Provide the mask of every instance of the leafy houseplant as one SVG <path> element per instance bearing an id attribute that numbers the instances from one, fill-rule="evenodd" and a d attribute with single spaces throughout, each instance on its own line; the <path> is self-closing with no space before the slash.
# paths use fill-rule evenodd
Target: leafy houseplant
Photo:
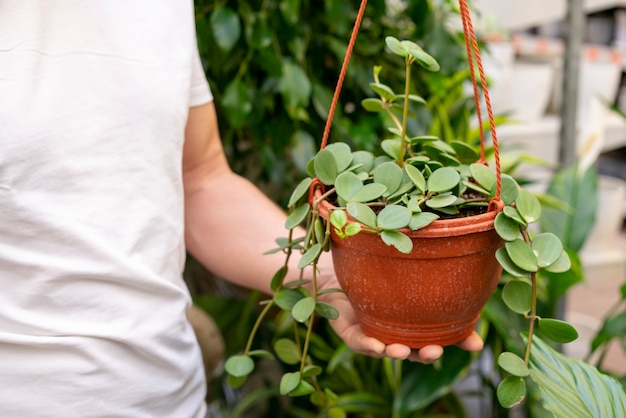
<path id="1" fill-rule="evenodd" d="M 501 405 L 509 407 L 523 400 L 526 392 L 525 378 L 530 375 L 546 396 L 546 408 L 556 414 L 563 397 L 578 396 L 575 390 L 565 395 L 552 387 L 555 383 L 543 378 L 541 359 L 548 358 L 550 363 L 561 361 L 560 356 L 534 335 L 537 322 L 543 336 L 561 344 L 577 338 L 577 332 L 566 323 L 554 319 L 540 318 L 536 312 L 537 272 L 541 269 L 556 273 L 568 270 L 571 262 L 559 239 L 551 233 L 531 235 L 527 226 L 540 218 L 541 206 L 533 194 L 521 188 L 513 178 L 493 171 L 485 164 L 483 149 L 480 153 L 461 142 L 445 142 L 433 136 L 408 134 L 407 127 L 411 106 L 423 104 L 424 100 L 410 93 L 411 66 L 416 63 L 428 70 L 437 71 L 438 63 L 415 43 L 388 37 L 385 42 L 391 52 L 404 58 L 406 65 L 405 92 L 399 95 L 378 79 L 382 68 L 375 68 L 372 88 L 380 97 L 363 101 L 366 110 L 386 113 L 391 123 L 388 137 L 381 141 L 382 155 L 352 150 L 345 144 L 335 143 L 321 149 L 308 166 L 310 176 L 298 184 L 289 201 L 290 214 L 286 223 L 289 238 L 277 240 L 279 247 L 272 252 L 285 252 L 286 262 L 272 280 L 273 297 L 267 301 L 242 353 L 229 358 L 225 366 L 231 386 L 239 386 L 254 369 L 254 358 L 272 356 L 268 351 L 251 349 L 259 322 L 275 305 L 298 325 L 290 339 L 281 327 L 273 348 L 280 360 L 287 364 L 299 364 L 298 369 L 284 374 L 279 385 L 281 394 L 293 396 L 310 395 L 312 403 L 331 410 L 335 397 L 331 390 L 320 387 L 317 377 L 324 371 L 312 362 L 308 352 L 316 316 L 337 319 L 338 311 L 320 299 L 324 293 L 339 289 L 319 290 L 316 285 L 317 263 L 323 252 L 332 251 L 338 277 L 358 313 L 359 307 L 349 290 L 360 286 L 345 283 L 341 272 L 347 259 L 364 258 L 378 274 L 371 255 L 353 255 L 339 260 L 335 253 L 356 240 L 372 236 L 382 249 L 404 255 L 420 252 L 422 244 L 417 245 L 413 235 L 427 235 L 443 222 L 475 223 L 478 218 L 488 224 L 480 233 L 486 234 L 488 260 L 496 261 L 513 277 L 504 287 L 502 297 L 512 312 L 524 314 L 529 320 L 528 334 L 523 336 L 526 346 L 523 358 L 509 352 L 502 353 L 498 361 L 505 377 L 497 390 Z M 478 301 L 478 311 L 471 311 L 469 323 L 460 334 L 407 343 L 415 347 L 433 343 L 448 345 L 456 343 L 472 330 L 485 300 Z M 303 253 L 297 265 L 301 270 L 301 281 L 285 282 L 288 260 L 295 251 Z M 593 378 L 603 382 L 607 392 L 626 409 L 623 393 L 619 394 L 614 381 L 590 372 Z M 485 281 L 469 284 L 487 288 L 487 298 L 497 283 L 501 267 L 495 265 Z M 420 270 L 406 263 L 396 274 L 419 274 Z M 293 231 L 304 223 L 307 235 L 296 240 Z M 393 305 L 401 294 L 412 293 L 396 287 L 391 300 Z M 448 300 L 432 297 L 437 304 L 457 310 Z M 465 289 L 457 281 L 452 291 L 463 295 Z M 433 275 L 427 281 L 434 282 L 451 280 Z M 395 334 L 389 338 L 375 335 L 384 341 L 390 342 L 400 338 Z M 531 346 L 543 354 L 537 358 L 531 357 Z M 366 321 L 361 323 L 366 332 L 375 333 Z M 462 298 L 475 305 L 476 301 L 466 295 Z M 414 334 L 424 334 L 424 330 L 413 330 Z M 428 296 L 419 298 L 422 304 Z"/>

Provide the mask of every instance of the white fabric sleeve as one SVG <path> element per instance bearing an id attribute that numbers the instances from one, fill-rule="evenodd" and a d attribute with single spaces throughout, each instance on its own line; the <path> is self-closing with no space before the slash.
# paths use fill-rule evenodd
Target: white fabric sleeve
<path id="1" fill-rule="evenodd" d="M 195 48 L 194 56 L 192 66 L 192 74 L 190 94 L 189 103 L 189 107 L 192 107 L 202 105 L 212 101 L 213 97 L 211 90 L 205 75 L 197 48 Z"/>

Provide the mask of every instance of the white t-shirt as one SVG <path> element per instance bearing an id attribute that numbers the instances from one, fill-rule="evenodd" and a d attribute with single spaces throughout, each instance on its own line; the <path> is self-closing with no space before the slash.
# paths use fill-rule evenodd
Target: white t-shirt
<path id="1" fill-rule="evenodd" d="M 184 261 L 183 204 L 181 166 L 184 129 L 189 108 L 212 100 L 197 54 L 192 0 L 0 0 L 0 417 L 116 417 L 187 418 L 204 416 L 205 385 L 200 352 L 192 329 L 184 315 L 191 301 L 181 276 Z"/>

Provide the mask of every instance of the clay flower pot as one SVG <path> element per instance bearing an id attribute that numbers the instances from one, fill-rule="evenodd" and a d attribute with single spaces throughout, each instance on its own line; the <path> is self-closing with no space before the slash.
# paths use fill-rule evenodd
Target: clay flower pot
<path id="1" fill-rule="evenodd" d="M 406 231 L 413 241 L 413 251 L 409 254 L 404 254 L 385 244 L 377 235 L 363 232 L 343 239 L 331 231 L 331 252 L 337 277 L 353 306 L 356 315 L 365 333 L 386 343 L 401 343 L 414 348 L 420 348 L 429 344 L 450 345 L 460 342 L 472 333 L 483 308 L 498 284 L 502 269 L 495 257 L 496 250 L 504 244 L 494 228 L 494 221 L 497 211 L 479 215 L 448 220 L 437 220 L 425 228 L 414 231 Z M 331 204 L 323 200 L 320 204 L 320 214 L 326 218 Z"/>

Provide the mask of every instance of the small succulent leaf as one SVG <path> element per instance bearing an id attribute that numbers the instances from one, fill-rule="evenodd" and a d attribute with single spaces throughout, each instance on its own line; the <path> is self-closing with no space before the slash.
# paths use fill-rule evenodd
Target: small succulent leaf
<path id="1" fill-rule="evenodd" d="M 438 139 L 434 141 L 433 141 L 428 144 L 428 146 L 440 151 L 446 154 L 450 154 L 451 156 L 455 154 L 455 151 L 453 147 L 443 140 Z"/>
<path id="2" fill-rule="evenodd" d="M 254 369 L 254 362 L 252 358 L 247 355 L 233 355 L 225 362 L 224 366 L 227 373 L 235 377 L 241 377 L 248 376 Z"/>
<path id="3" fill-rule="evenodd" d="M 338 210 L 333 210 L 330 215 L 329 220 L 332 226 L 339 230 L 343 230 L 348 221 L 348 217 L 345 211 L 341 209 L 336 209 Z"/>
<path id="4" fill-rule="evenodd" d="M 399 199 L 406 195 L 410 192 L 415 189 L 414 185 L 411 181 L 407 181 L 402 183 L 396 191 L 387 198 L 391 201 L 394 201 L 395 199 Z"/>
<path id="5" fill-rule="evenodd" d="M 374 201 L 382 196 L 386 192 L 387 188 L 385 185 L 377 183 L 369 183 L 364 186 L 352 195 L 351 201 L 356 202 L 369 202 Z"/>
<path id="6" fill-rule="evenodd" d="M 579 335 L 576 329 L 570 324 L 564 321 L 550 318 L 541 318 L 538 323 L 538 327 L 544 337 L 549 339 L 557 343 L 568 343 L 577 339 Z"/>
<path id="7" fill-rule="evenodd" d="M 445 192 L 450 190 L 457 186 L 460 182 L 460 174 L 454 169 L 450 167 L 443 167 L 435 170 L 428 178 L 427 183 L 428 190 L 432 192 L 439 193 Z"/>
<path id="8" fill-rule="evenodd" d="M 302 204 L 297 207 L 290 213 L 285 222 L 285 229 L 289 230 L 297 227 L 302 224 L 302 223 L 306 218 L 310 211 L 310 206 L 308 202 Z"/>
<path id="9" fill-rule="evenodd" d="M 315 299 L 312 297 L 305 297 L 296 303 L 292 309 L 291 313 L 294 319 L 299 322 L 303 323 L 309 320 L 315 309 L 316 303 Z"/>
<path id="10" fill-rule="evenodd" d="M 415 103 L 422 104 L 426 104 L 426 100 L 420 96 L 413 94 L 409 94 L 408 99 L 413 102 Z"/>
<path id="11" fill-rule="evenodd" d="M 569 256 L 567 252 L 563 251 L 558 260 L 552 264 L 544 268 L 544 270 L 553 273 L 563 273 L 568 271 L 571 267 L 571 261 Z"/>
<path id="12" fill-rule="evenodd" d="M 258 350 L 253 350 L 249 351 L 248 356 L 253 357 L 265 359 L 275 359 L 275 357 L 268 351 L 267 350 L 257 349 Z"/>
<path id="13" fill-rule="evenodd" d="M 322 250 L 322 247 L 320 243 L 316 243 L 309 248 L 302 256 L 298 263 L 298 268 L 301 269 L 313 263 L 319 256 Z"/>
<path id="14" fill-rule="evenodd" d="M 481 187 L 487 190 L 491 190 L 495 186 L 496 180 L 496 173 L 492 169 L 487 166 L 479 163 L 475 163 L 470 165 L 469 169 L 472 177 Z"/>
<path id="15" fill-rule="evenodd" d="M 319 180 L 325 185 L 332 185 L 339 172 L 338 165 L 333 152 L 325 148 L 318 152 L 313 161 L 314 171 Z"/>
<path id="16" fill-rule="evenodd" d="M 317 302 L 315 307 L 315 311 L 321 316 L 327 319 L 332 320 L 339 318 L 339 313 L 337 309 L 333 306 L 327 303 L 323 302 Z"/>
<path id="17" fill-rule="evenodd" d="M 540 233 L 533 238 L 531 246 L 536 255 L 539 267 L 546 267 L 551 265 L 559 259 L 563 253 L 563 246 L 559 238 L 551 232 L 547 232 L 545 233 Z"/>
<path id="18" fill-rule="evenodd" d="M 428 54 L 420 47 L 416 43 L 409 41 L 400 41 L 410 55 L 424 68 L 430 71 L 434 72 L 439 71 L 440 67 L 438 62 L 433 57 Z"/>
<path id="19" fill-rule="evenodd" d="M 386 245 L 395 247 L 399 251 L 405 254 L 409 254 L 412 250 L 413 246 L 412 240 L 406 235 L 398 231 L 390 231 L 386 230 L 381 232 L 381 237 L 383 241 Z"/>
<path id="20" fill-rule="evenodd" d="M 411 221 L 412 213 L 409 209 L 403 206 L 395 205 L 389 205 L 381 210 L 377 217 L 377 225 L 384 230 L 394 230 L 407 227 Z"/>
<path id="21" fill-rule="evenodd" d="M 526 396 L 526 384 L 523 378 L 515 376 L 508 376 L 500 382 L 497 388 L 497 397 L 500 405 L 506 408 L 510 408 L 522 402 Z"/>
<path id="22" fill-rule="evenodd" d="M 396 97 L 396 95 L 390 87 L 384 84 L 380 83 L 370 83 L 370 88 L 383 99 L 389 101 L 394 101 Z"/>
<path id="23" fill-rule="evenodd" d="M 481 194 L 485 196 L 490 196 L 490 192 L 488 190 L 484 189 L 480 186 L 470 181 L 466 180 L 462 180 L 462 185 Z"/>
<path id="24" fill-rule="evenodd" d="M 395 161 L 399 158 L 401 147 L 401 141 L 398 139 L 386 139 L 381 142 L 381 149 L 390 157 Z"/>
<path id="25" fill-rule="evenodd" d="M 539 200 L 529 191 L 524 189 L 520 189 L 517 197 L 515 200 L 515 204 L 517 209 L 524 220 L 529 224 L 535 222 L 539 220 L 541 216 L 541 206 Z"/>
<path id="26" fill-rule="evenodd" d="M 413 196 L 407 201 L 406 205 L 408 209 L 415 213 L 420 212 L 422 212 L 422 210 L 420 206 L 419 207 L 420 199 L 424 197 L 422 196 Z"/>
<path id="27" fill-rule="evenodd" d="M 415 186 L 422 194 L 425 193 L 426 187 L 426 181 L 422 173 L 419 169 L 414 166 L 410 164 L 406 164 L 404 167 L 406 173 Z"/>
<path id="28" fill-rule="evenodd" d="M 325 229 L 321 220 L 320 219 L 316 219 L 314 223 L 314 231 L 316 242 L 320 243 L 324 242 L 326 237 L 325 234 Z"/>
<path id="29" fill-rule="evenodd" d="M 242 386 L 247 380 L 248 376 L 236 377 L 229 374 L 228 374 L 227 378 L 227 382 L 230 388 L 236 389 Z"/>
<path id="30" fill-rule="evenodd" d="M 536 272 L 538 268 L 537 258 L 529 245 L 521 239 L 517 239 L 513 241 L 506 242 L 505 247 L 510 259 L 521 269 L 531 272 Z"/>
<path id="31" fill-rule="evenodd" d="M 317 376 L 321 374 L 323 370 L 320 366 L 312 365 L 306 365 L 304 369 L 302 375 L 304 378 Z"/>
<path id="32" fill-rule="evenodd" d="M 288 372 L 283 375 L 281 379 L 279 387 L 281 395 L 287 395 L 297 387 L 301 380 L 300 372 Z"/>
<path id="33" fill-rule="evenodd" d="M 504 215 L 505 215 L 509 218 L 517 223 L 522 226 L 527 226 L 527 224 L 521 216 L 519 212 L 515 207 L 509 206 L 505 206 L 503 210 Z"/>
<path id="34" fill-rule="evenodd" d="M 506 305 L 513 311 L 519 314 L 526 314 L 531 310 L 532 300 L 532 286 L 526 282 L 518 280 L 512 280 L 505 285 L 502 291 L 502 298 Z"/>
<path id="35" fill-rule="evenodd" d="M 424 203 L 429 207 L 435 209 L 441 209 L 454 204 L 457 202 L 457 196 L 450 194 L 440 194 L 433 197 L 429 199 Z"/>
<path id="36" fill-rule="evenodd" d="M 384 109 L 383 101 L 377 98 L 366 98 L 361 101 L 361 105 L 366 111 L 378 113 L 378 112 L 382 112 Z"/>
<path id="37" fill-rule="evenodd" d="M 515 277 L 522 278 L 529 278 L 529 272 L 521 269 L 512 261 L 507 252 L 505 248 L 499 248 L 496 252 L 496 258 L 505 271 Z"/>
<path id="38" fill-rule="evenodd" d="M 371 228 L 377 228 L 376 213 L 368 206 L 362 203 L 356 202 L 349 202 L 346 207 L 348 214 L 358 221 L 367 226 Z"/>
<path id="39" fill-rule="evenodd" d="M 502 173 L 501 180 L 501 194 L 500 198 L 506 205 L 510 205 L 514 202 L 517 197 L 519 190 L 519 186 L 517 182 L 510 176 Z M 491 196 L 495 198 L 496 190 L 496 185 L 494 184 L 491 190 Z"/>
<path id="40" fill-rule="evenodd" d="M 391 36 L 387 36 L 385 39 L 385 42 L 387 46 L 391 51 L 394 54 L 402 57 L 406 57 L 408 53 L 404 45 L 398 39 Z"/>
<path id="41" fill-rule="evenodd" d="M 297 302 L 305 297 L 301 291 L 295 289 L 283 288 L 276 292 L 273 296 L 274 303 L 282 309 L 288 311 L 290 311 Z"/>
<path id="42" fill-rule="evenodd" d="M 440 217 L 436 214 L 431 212 L 419 212 L 413 214 L 410 221 L 409 226 L 410 230 L 415 230 L 423 228 L 427 226 Z"/>
<path id="43" fill-rule="evenodd" d="M 341 172 L 347 169 L 351 165 L 352 161 L 352 151 L 349 145 L 343 142 L 336 142 L 327 145 L 324 149 L 331 151 L 335 158 L 337 163 L 338 171 Z"/>
<path id="44" fill-rule="evenodd" d="M 278 358 L 286 364 L 293 365 L 298 364 L 301 360 L 301 354 L 299 349 L 296 343 L 292 340 L 286 338 L 282 338 L 277 340 L 274 344 L 273 348 L 275 353 Z"/>
<path id="45" fill-rule="evenodd" d="M 506 241 L 512 241 L 521 237 L 521 233 L 520 231 L 519 224 L 508 217 L 501 211 L 496 217 L 494 223 L 495 228 L 499 236 Z"/>
<path id="46" fill-rule="evenodd" d="M 351 154 L 353 155 L 353 160 L 352 158 L 353 165 L 360 165 L 360 169 L 359 167 L 355 172 L 359 173 L 363 172 L 368 173 L 371 171 L 374 166 L 374 156 L 371 152 L 365 151 L 355 151 Z"/>
<path id="47" fill-rule="evenodd" d="M 312 180 L 310 177 L 306 177 L 296 187 L 292 193 L 288 202 L 288 207 L 293 207 L 302 198 L 308 193 Z"/>
<path id="48" fill-rule="evenodd" d="M 289 392 L 289 396 L 293 397 L 300 396 L 304 396 L 309 395 L 315 392 L 315 388 L 308 382 L 304 380 L 300 380 L 296 388 Z"/>
<path id="49" fill-rule="evenodd" d="M 498 365 L 503 369 L 514 376 L 521 377 L 525 377 L 529 376 L 529 371 L 528 367 L 522 358 L 515 354 L 510 352 L 502 352 L 498 357 Z"/>
<path id="50" fill-rule="evenodd" d="M 335 181 L 335 186 L 336 192 L 340 197 L 346 201 L 351 201 L 353 195 L 363 187 L 363 182 L 359 179 L 357 175 L 350 171 L 346 171 L 338 175 Z"/>
<path id="51" fill-rule="evenodd" d="M 394 162 L 384 162 L 377 167 L 374 171 L 374 182 L 385 185 L 388 188 L 384 194 L 386 196 L 393 194 L 400 186 L 402 182 L 403 178 L 403 172 L 401 168 Z"/>
<path id="52" fill-rule="evenodd" d="M 272 291 L 276 291 L 282 284 L 284 279 L 285 278 L 288 271 L 288 270 L 287 266 L 283 266 L 277 270 L 272 279 L 270 284 L 270 288 Z"/>
<path id="53" fill-rule="evenodd" d="M 347 225 L 344 231 L 346 237 L 354 236 L 355 235 L 359 233 L 362 229 L 361 224 L 356 222 L 352 222 Z"/>
<path id="54" fill-rule="evenodd" d="M 476 149 L 476 148 L 464 142 L 455 140 L 450 142 L 450 146 L 454 149 L 457 157 L 463 164 L 471 164 L 478 160 L 479 154 Z"/>

